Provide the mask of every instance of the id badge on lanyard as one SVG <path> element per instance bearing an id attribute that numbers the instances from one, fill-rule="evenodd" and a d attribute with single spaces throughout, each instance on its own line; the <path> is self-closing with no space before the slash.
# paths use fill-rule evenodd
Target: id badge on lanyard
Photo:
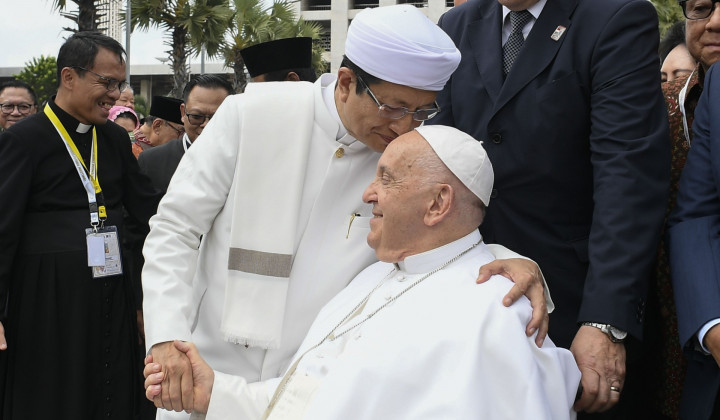
<path id="1" fill-rule="evenodd" d="M 93 277 L 96 278 L 122 274 L 122 267 L 117 227 L 113 226 L 104 226 L 104 222 L 107 217 L 104 203 L 98 205 L 97 196 L 102 194 L 97 174 L 97 135 L 95 127 L 93 127 L 93 136 L 90 157 L 90 169 L 87 168 L 79 152 L 67 131 L 50 107 L 46 104 L 44 111 L 59 134 L 74 165 L 87 194 L 90 217 L 90 228 L 86 228 L 86 237 L 88 261 L 88 266 L 92 268 Z"/>
<path id="2" fill-rule="evenodd" d="M 88 253 L 88 264 L 92 269 L 93 277 L 96 278 L 122 274 L 122 265 L 117 228 L 114 226 L 99 228 L 86 228 L 86 237 Z"/>

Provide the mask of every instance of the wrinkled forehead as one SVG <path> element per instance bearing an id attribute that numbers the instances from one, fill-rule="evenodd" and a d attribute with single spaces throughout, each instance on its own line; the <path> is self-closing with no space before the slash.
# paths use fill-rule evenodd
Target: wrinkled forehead
<path id="1" fill-rule="evenodd" d="M 381 160 L 387 167 L 402 168 L 409 168 L 414 167 L 413 162 L 421 155 L 431 149 L 427 141 L 416 131 L 413 130 L 398 137 L 389 144 L 381 156 Z"/>

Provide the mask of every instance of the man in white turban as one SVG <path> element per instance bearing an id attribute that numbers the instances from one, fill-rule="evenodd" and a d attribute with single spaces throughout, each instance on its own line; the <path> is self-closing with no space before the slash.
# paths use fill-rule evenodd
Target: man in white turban
<path id="1" fill-rule="evenodd" d="M 253 382 L 279 376 L 285 369 L 320 309 L 364 268 L 377 260 L 365 243 L 373 208 L 360 199 L 365 183 L 372 178 L 379 155 L 397 136 L 409 132 L 439 112 L 435 98 L 458 64 L 461 56 L 448 36 L 413 6 L 403 5 L 360 11 L 350 27 L 346 43 L 347 57 L 336 75 L 325 74 L 316 82 L 250 84 L 244 94 L 227 98 L 177 168 L 145 241 L 143 281 L 146 344 L 155 361 L 162 364 L 165 374 L 162 392 L 154 400 L 156 406 L 175 411 L 193 408 L 192 373 L 188 357 L 173 346 L 173 340 L 193 341 L 212 368 Z M 158 418 L 188 418 L 187 414 L 158 410 Z M 542 319 L 545 304 L 540 291 L 540 300 L 533 303 Z"/>
<path id="2" fill-rule="evenodd" d="M 478 231 L 493 187 L 493 169 L 480 142 L 454 128 L 443 126 L 425 126 L 396 138 L 379 159 L 376 175 L 363 194 L 363 200 L 374 207 L 367 240 L 379 260 L 356 276 L 354 280 L 322 309 L 283 377 L 250 385 L 244 379 L 212 371 L 190 343 L 176 342 L 176 347 L 189 353 L 195 372 L 196 412 L 207 413 L 207 419 L 329 420 L 346 419 L 539 419 L 558 420 L 576 418 L 572 408 L 581 376 L 571 353 L 547 340 L 540 349 L 522 331 L 531 314 L 530 302 L 525 298 L 508 309 L 499 302 L 513 284 L 499 275 L 480 286 L 475 284 L 477 266 L 493 259 Z M 159 392 L 163 373 L 156 373 L 160 367 L 150 363 L 145 368 L 149 397 Z"/>

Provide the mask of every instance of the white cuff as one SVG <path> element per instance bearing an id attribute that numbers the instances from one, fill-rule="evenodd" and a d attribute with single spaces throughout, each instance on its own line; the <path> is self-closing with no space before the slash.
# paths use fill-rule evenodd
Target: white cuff
<path id="1" fill-rule="evenodd" d="M 708 322 L 698 331 L 697 335 L 699 343 L 701 348 L 705 353 L 709 355 L 710 351 L 706 348 L 704 344 L 704 340 L 705 336 L 710 329 L 716 325 L 720 323 L 720 318 L 718 318 Z"/>

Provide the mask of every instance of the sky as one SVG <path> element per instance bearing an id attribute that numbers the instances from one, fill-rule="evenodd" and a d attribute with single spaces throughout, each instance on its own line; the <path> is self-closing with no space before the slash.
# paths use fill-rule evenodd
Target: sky
<path id="1" fill-rule="evenodd" d="M 58 51 L 64 40 L 71 34 L 61 28 L 76 25 L 52 9 L 53 0 L 0 0 L 0 25 L 3 35 L 3 44 L 0 50 L 0 67 L 22 67 L 33 58 L 42 55 L 56 57 Z M 130 59 L 131 65 L 140 64 L 160 64 L 156 57 L 165 57 L 168 47 L 163 44 L 163 31 L 155 29 L 145 32 L 137 30 L 131 35 L 131 54 Z M 76 6 L 72 1 L 67 1 L 71 11 Z M 199 62 L 199 57 L 193 57 L 192 62 Z M 125 47 L 124 36 L 121 42 Z"/>

